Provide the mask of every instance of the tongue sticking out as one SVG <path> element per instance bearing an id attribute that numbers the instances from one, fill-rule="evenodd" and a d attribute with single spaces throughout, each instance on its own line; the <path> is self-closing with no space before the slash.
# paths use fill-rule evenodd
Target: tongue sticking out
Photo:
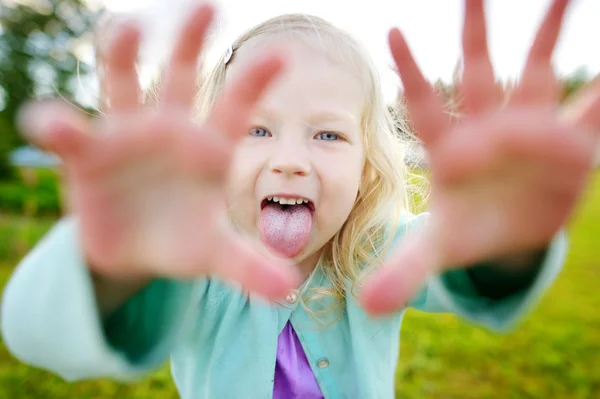
<path id="1" fill-rule="evenodd" d="M 260 233 L 262 241 L 281 255 L 289 258 L 293 258 L 303 250 L 307 243 L 310 235 L 312 224 L 312 214 L 306 205 L 293 205 L 283 206 L 279 204 L 270 202 L 262 209 L 260 221 Z"/>

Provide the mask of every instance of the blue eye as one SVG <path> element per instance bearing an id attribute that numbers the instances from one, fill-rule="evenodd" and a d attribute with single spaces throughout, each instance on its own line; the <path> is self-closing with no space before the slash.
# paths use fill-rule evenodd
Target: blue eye
<path id="1" fill-rule="evenodd" d="M 266 129 L 258 127 L 250 129 L 249 133 L 251 136 L 258 137 L 268 137 L 272 135 L 266 130 Z"/>
<path id="2" fill-rule="evenodd" d="M 315 137 L 319 140 L 330 141 L 336 141 L 340 139 L 340 135 L 336 133 L 330 132 L 321 132 Z"/>

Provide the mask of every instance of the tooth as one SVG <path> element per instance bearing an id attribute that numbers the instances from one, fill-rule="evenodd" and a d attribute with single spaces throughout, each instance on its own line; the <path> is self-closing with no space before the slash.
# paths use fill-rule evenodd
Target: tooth
<path id="1" fill-rule="evenodd" d="M 308 200 L 304 199 L 303 201 L 304 203 L 308 203 Z"/>
<path id="2" fill-rule="evenodd" d="M 275 197 L 277 196 L 273 197 L 273 201 L 275 202 L 279 202 L 280 198 L 279 200 L 279 197 Z"/>
<path id="3" fill-rule="evenodd" d="M 296 202 L 296 204 L 302 204 L 303 202 L 303 200 L 301 199 L 297 199 Z"/>
<path id="4" fill-rule="evenodd" d="M 268 199 L 267 197 L 268 201 L 272 201 L 273 199 L 273 197 L 268 197 Z"/>
<path id="5" fill-rule="evenodd" d="M 280 202 L 285 205 L 290 205 L 292 204 L 290 199 L 283 198 L 279 200 L 281 201 Z"/>

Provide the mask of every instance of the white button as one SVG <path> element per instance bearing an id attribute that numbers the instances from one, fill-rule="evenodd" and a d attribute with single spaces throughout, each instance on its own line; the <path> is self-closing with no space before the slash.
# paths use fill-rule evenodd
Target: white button
<path id="1" fill-rule="evenodd" d="M 317 366 L 322 369 L 328 367 L 329 363 L 328 359 L 324 358 L 323 358 L 318 361 Z"/>
<path id="2" fill-rule="evenodd" d="M 288 303 L 293 304 L 297 301 L 298 297 L 296 292 L 295 291 L 291 291 L 285 298 Z"/>

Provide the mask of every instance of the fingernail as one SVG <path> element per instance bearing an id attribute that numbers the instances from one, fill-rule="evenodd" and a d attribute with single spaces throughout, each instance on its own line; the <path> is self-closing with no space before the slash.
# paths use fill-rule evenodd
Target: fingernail
<path id="1" fill-rule="evenodd" d="M 107 52 L 110 49 L 114 46 L 117 40 L 124 35 L 141 35 L 141 22 L 136 18 L 128 16 L 119 16 L 109 21 L 101 30 L 96 41 L 96 45 L 97 53 L 101 62 Z"/>
<path id="2" fill-rule="evenodd" d="M 28 140 L 37 141 L 43 136 L 48 127 L 52 124 L 52 119 L 55 114 L 53 104 L 49 101 L 33 101 L 35 102 L 30 102 L 21 107 L 17 113 L 16 120 L 17 127 Z"/>

